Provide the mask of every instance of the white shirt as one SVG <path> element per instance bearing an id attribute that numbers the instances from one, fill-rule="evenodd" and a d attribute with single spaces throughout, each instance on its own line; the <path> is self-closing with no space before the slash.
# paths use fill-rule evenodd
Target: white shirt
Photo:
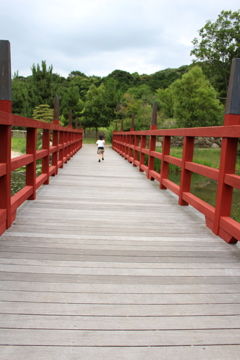
<path id="1" fill-rule="evenodd" d="M 99 146 L 97 147 L 104 147 L 105 141 L 103 140 L 99 140 L 95 143 Z"/>

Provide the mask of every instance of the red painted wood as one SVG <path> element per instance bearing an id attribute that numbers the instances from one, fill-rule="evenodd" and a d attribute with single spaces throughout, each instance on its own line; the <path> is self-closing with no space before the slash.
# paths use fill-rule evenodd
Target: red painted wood
<path id="1" fill-rule="evenodd" d="M 174 157 L 170 155 L 164 155 L 164 162 L 165 162 L 175 165 L 179 167 L 182 167 L 182 159 Z"/>
<path id="2" fill-rule="evenodd" d="M 225 126 L 204 128 L 177 129 L 161 130 L 134 131 L 117 133 L 113 133 L 113 141 L 117 149 L 122 149 L 126 144 L 125 137 L 134 135 L 133 147 L 129 144 L 127 149 L 134 148 L 134 158 L 129 161 L 133 161 L 134 166 L 138 166 L 139 171 L 145 171 L 150 178 L 160 180 L 160 186 L 163 190 L 167 188 L 179 196 L 179 205 L 191 205 L 206 216 L 206 225 L 226 241 L 230 243 L 236 243 L 240 236 L 239 224 L 230 218 L 233 188 L 240 189 L 240 176 L 235 174 L 235 168 L 238 138 L 240 138 L 240 115 L 235 115 L 229 114 L 225 116 Z M 193 162 L 194 136 L 219 137 L 223 138 L 221 154 L 220 170 L 197 164 Z M 196 173 L 219 182 L 218 187 L 216 203 L 216 209 L 190 193 L 192 172 Z M 170 156 L 170 140 L 172 136 L 184 136 L 184 146 L 182 159 L 180 159 Z M 168 164 L 173 164 L 182 168 L 180 186 L 176 185 L 168 179 Z M 164 137 L 162 153 L 156 152 L 152 140 L 156 136 L 160 136 Z M 161 175 L 157 174 L 153 165 L 155 158 L 162 160 Z M 150 165 L 146 166 L 144 163 L 145 154 L 149 156 Z M 150 149 L 146 148 L 146 137 L 150 135 Z M 137 146 L 138 142 L 138 138 L 141 138 L 141 146 Z"/>
<path id="3" fill-rule="evenodd" d="M 0 177 L 4 175 L 6 175 L 6 164 L 0 164 Z"/>
<path id="4" fill-rule="evenodd" d="M 231 213 L 232 198 L 233 188 L 224 182 L 225 174 L 235 174 L 235 168 L 237 153 L 238 139 L 223 138 L 222 143 L 221 155 L 219 175 L 218 182 L 217 196 L 216 201 L 215 215 L 213 227 L 212 231 L 218 235 L 219 233 L 219 225 L 221 217 L 230 217 Z"/>
<path id="5" fill-rule="evenodd" d="M 11 113 L 12 111 L 12 101 L 8 100 L 0 100 L 0 111 L 6 112 L 7 113 Z"/>
<path id="6" fill-rule="evenodd" d="M 185 192 L 182 196 L 184 201 L 192 206 L 200 212 L 204 214 L 208 219 L 213 220 L 214 216 L 214 207 L 208 204 L 194 195 L 189 192 Z"/>
<path id="7" fill-rule="evenodd" d="M 26 152 L 27 154 L 31 154 L 33 156 L 33 160 L 31 163 L 27 165 L 26 170 L 26 184 L 27 186 L 31 186 L 33 191 L 32 192 L 31 197 L 30 195 L 29 200 L 35 200 L 36 198 L 36 155 L 37 135 L 37 129 L 35 128 L 28 128 L 27 130 L 26 145 Z"/>
<path id="8" fill-rule="evenodd" d="M 180 185 L 179 200 L 178 204 L 183 206 L 188 204 L 187 203 L 183 198 L 183 193 L 186 192 L 190 192 L 191 184 L 191 178 L 192 172 L 186 169 L 186 162 L 192 162 L 194 149 L 194 137 L 185 137 L 184 140 L 183 150 L 182 161 L 182 167 Z"/>
<path id="9" fill-rule="evenodd" d="M 151 152 L 155 151 L 156 145 L 156 136 L 151 135 L 150 138 L 149 147 L 148 164 L 148 170 L 147 175 L 148 179 L 153 180 L 154 180 L 154 177 L 151 176 L 151 173 L 154 169 L 154 163 L 155 159 L 154 156 L 152 156 Z M 151 125 L 151 130 L 155 130 L 156 129 L 156 125 Z"/>
<path id="10" fill-rule="evenodd" d="M 195 163 L 191 162 L 186 162 L 185 164 L 185 168 L 190 171 L 201 175 L 207 177 L 216 181 L 218 181 L 219 171 L 220 170 L 216 169 L 210 167 Z"/>
<path id="11" fill-rule="evenodd" d="M 11 159 L 11 171 L 14 171 L 19 168 L 25 166 L 29 164 L 33 161 L 33 155 L 29 154 L 30 155 L 24 155 Z"/>
<path id="12" fill-rule="evenodd" d="M 141 138 L 141 143 L 140 156 L 139 167 L 139 171 L 142 172 L 146 170 L 142 170 L 145 168 L 144 162 L 145 158 L 145 155 L 143 151 L 145 149 L 146 145 L 146 140 L 147 140 L 145 135 L 144 134 Z"/>
<path id="13" fill-rule="evenodd" d="M 163 141 L 162 154 L 161 173 L 161 178 L 160 189 L 164 189 L 168 188 L 164 185 L 164 180 L 167 179 L 168 179 L 168 170 L 169 166 L 167 161 L 166 160 L 167 156 L 169 156 L 170 152 L 171 137 L 167 136 L 164 136 Z"/>
<path id="14" fill-rule="evenodd" d="M 3 174 L 0 177 L 0 210 L 5 210 L 7 215 L 6 218 L 2 224 L 0 224 L 1 228 L 4 231 L 11 226 L 11 126 L 7 125 L 0 125 L 0 161 Z"/>
<path id="15" fill-rule="evenodd" d="M 237 189 L 240 189 L 240 177 L 239 175 L 231 174 L 225 174 L 224 182 L 228 185 L 229 185 Z"/>
<path id="16" fill-rule="evenodd" d="M 175 184 L 175 183 L 168 179 L 161 179 L 161 184 L 163 187 L 163 189 L 168 189 L 177 195 L 179 195 L 179 189 L 180 189 L 179 185 Z"/>
<path id="17" fill-rule="evenodd" d="M 12 196 L 11 201 L 11 212 L 14 213 L 20 205 L 32 195 L 33 190 L 32 186 L 25 186 L 24 188 L 19 191 L 14 195 Z"/>
<path id="18" fill-rule="evenodd" d="M 46 174 L 47 176 L 47 180 L 43 183 L 46 185 L 50 184 L 49 183 L 49 172 L 50 154 L 50 130 L 46 129 L 43 130 L 42 143 L 42 149 L 45 150 L 46 150 L 46 154 L 42 159 L 42 174 Z"/>

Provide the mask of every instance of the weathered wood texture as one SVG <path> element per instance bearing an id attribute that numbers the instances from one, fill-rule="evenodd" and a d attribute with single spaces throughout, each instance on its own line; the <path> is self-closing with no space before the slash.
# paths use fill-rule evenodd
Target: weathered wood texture
<path id="1" fill-rule="evenodd" d="M 87 359 L 126 360 L 205 359 L 239 359 L 240 347 L 240 246 L 227 244 L 213 234 L 205 225 L 203 218 L 192 208 L 179 206 L 175 197 L 167 190 L 160 190 L 158 182 L 151 182 L 110 148 L 106 150 L 105 159 L 101 164 L 97 162 L 96 148 L 92 145 L 85 145 L 59 173 L 59 177 L 51 178 L 51 184 L 42 186 L 37 195 L 37 200 L 28 202 L 19 209 L 15 223 L 0 237 L 0 360 L 45 359 L 72 360 Z"/>

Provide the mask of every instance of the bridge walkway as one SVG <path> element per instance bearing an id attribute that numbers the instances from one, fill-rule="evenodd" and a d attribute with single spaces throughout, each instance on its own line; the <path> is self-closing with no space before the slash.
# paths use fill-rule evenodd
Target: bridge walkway
<path id="1" fill-rule="evenodd" d="M 58 176 L 51 178 L 51 183 L 40 188 L 35 201 L 28 201 L 18 211 L 16 221 L 0 238 L 0 360 L 51 359 L 65 360 L 94 359 L 116 360 L 215 359 L 239 359 L 240 343 L 239 331 L 240 325 L 240 245 L 230 245 L 212 234 L 206 226 L 201 215 L 192 207 L 178 207 L 176 197 L 168 191 L 159 190 L 158 182 L 152 182 L 111 149 L 107 147 L 104 161 L 98 164 L 95 145 L 86 145 L 60 170 Z"/>

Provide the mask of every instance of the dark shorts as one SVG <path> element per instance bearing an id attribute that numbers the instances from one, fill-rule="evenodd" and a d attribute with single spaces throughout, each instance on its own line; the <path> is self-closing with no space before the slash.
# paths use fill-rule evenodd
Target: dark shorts
<path id="1" fill-rule="evenodd" d="M 97 154 L 103 154 L 104 152 L 104 147 L 99 147 L 97 150 Z"/>

